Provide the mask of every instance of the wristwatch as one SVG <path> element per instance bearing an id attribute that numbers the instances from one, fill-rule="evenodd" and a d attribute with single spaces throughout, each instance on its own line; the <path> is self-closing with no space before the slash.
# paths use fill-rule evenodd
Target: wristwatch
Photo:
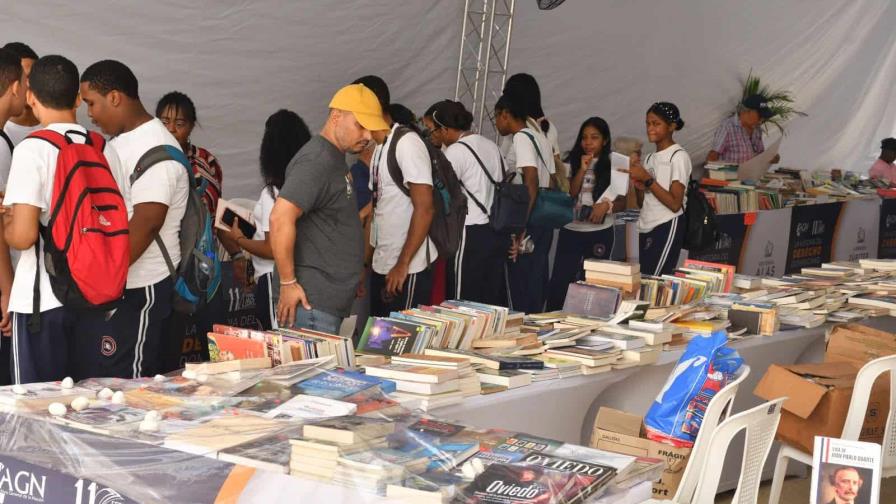
<path id="1" fill-rule="evenodd" d="M 645 188 L 649 188 L 652 186 L 655 181 L 655 179 L 653 178 L 649 178 L 644 182 L 644 186 Z"/>
<path id="2" fill-rule="evenodd" d="M 241 249 L 239 252 L 230 255 L 231 259 L 235 261 L 235 260 L 246 259 L 246 257 L 243 251 Z"/>

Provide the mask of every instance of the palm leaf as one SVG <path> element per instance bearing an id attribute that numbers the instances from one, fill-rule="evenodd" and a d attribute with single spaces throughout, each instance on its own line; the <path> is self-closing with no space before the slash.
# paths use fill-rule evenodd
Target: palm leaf
<path id="1" fill-rule="evenodd" d="M 763 132 L 768 133 L 769 126 L 775 126 L 782 134 L 786 134 L 784 127 L 785 123 L 795 116 L 807 116 L 807 114 L 794 108 L 795 99 L 790 91 L 781 89 L 772 89 L 765 83 L 761 81 L 760 77 L 753 74 L 751 68 L 743 84 L 743 88 L 741 101 L 752 95 L 757 94 L 765 98 L 768 102 L 769 106 L 775 115 L 763 123 Z"/>

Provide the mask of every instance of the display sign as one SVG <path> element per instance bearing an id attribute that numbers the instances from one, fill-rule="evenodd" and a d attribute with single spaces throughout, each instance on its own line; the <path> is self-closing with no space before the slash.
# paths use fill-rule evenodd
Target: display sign
<path id="1" fill-rule="evenodd" d="M 798 273 L 804 267 L 819 267 L 822 263 L 831 261 L 836 226 L 843 205 L 842 201 L 822 204 L 806 205 L 793 207 L 790 222 L 790 231 L 785 274 Z"/>

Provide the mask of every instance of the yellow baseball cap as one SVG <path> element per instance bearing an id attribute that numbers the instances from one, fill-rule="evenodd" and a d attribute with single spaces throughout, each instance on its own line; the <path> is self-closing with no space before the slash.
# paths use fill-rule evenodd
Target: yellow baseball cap
<path id="1" fill-rule="evenodd" d="M 383 113 L 378 98 L 371 90 L 362 84 L 350 84 L 337 91 L 329 104 L 329 108 L 352 112 L 362 127 L 370 131 L 389 130 L 390 128 L 383 118 Z"/>

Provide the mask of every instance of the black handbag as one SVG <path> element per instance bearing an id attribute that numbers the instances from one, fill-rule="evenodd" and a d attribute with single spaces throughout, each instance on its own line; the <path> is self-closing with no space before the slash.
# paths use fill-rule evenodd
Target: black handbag
<path id="1" fill-rule="evenodd" d="M 491 175 L 481 159 L 472 147 L 461 141 L 457 141 L 470 151 L 494 188 L 494 195 L 490 209 L 486 209 L 485 205 L 477 199 L 474 194 L 461 183 L 470 198 L 489 218 L 489 224 L 497 232 L 511 232 L 520 230 L 525 228 L 527 224 L 529 203 L 530 200 L 528 190 L 525 185 L 512 183 L 515 173 L 506 174 L 503 156 L 501 160 L 501 166 L 502 178 L 500 182 L 495 180 Z"/>

